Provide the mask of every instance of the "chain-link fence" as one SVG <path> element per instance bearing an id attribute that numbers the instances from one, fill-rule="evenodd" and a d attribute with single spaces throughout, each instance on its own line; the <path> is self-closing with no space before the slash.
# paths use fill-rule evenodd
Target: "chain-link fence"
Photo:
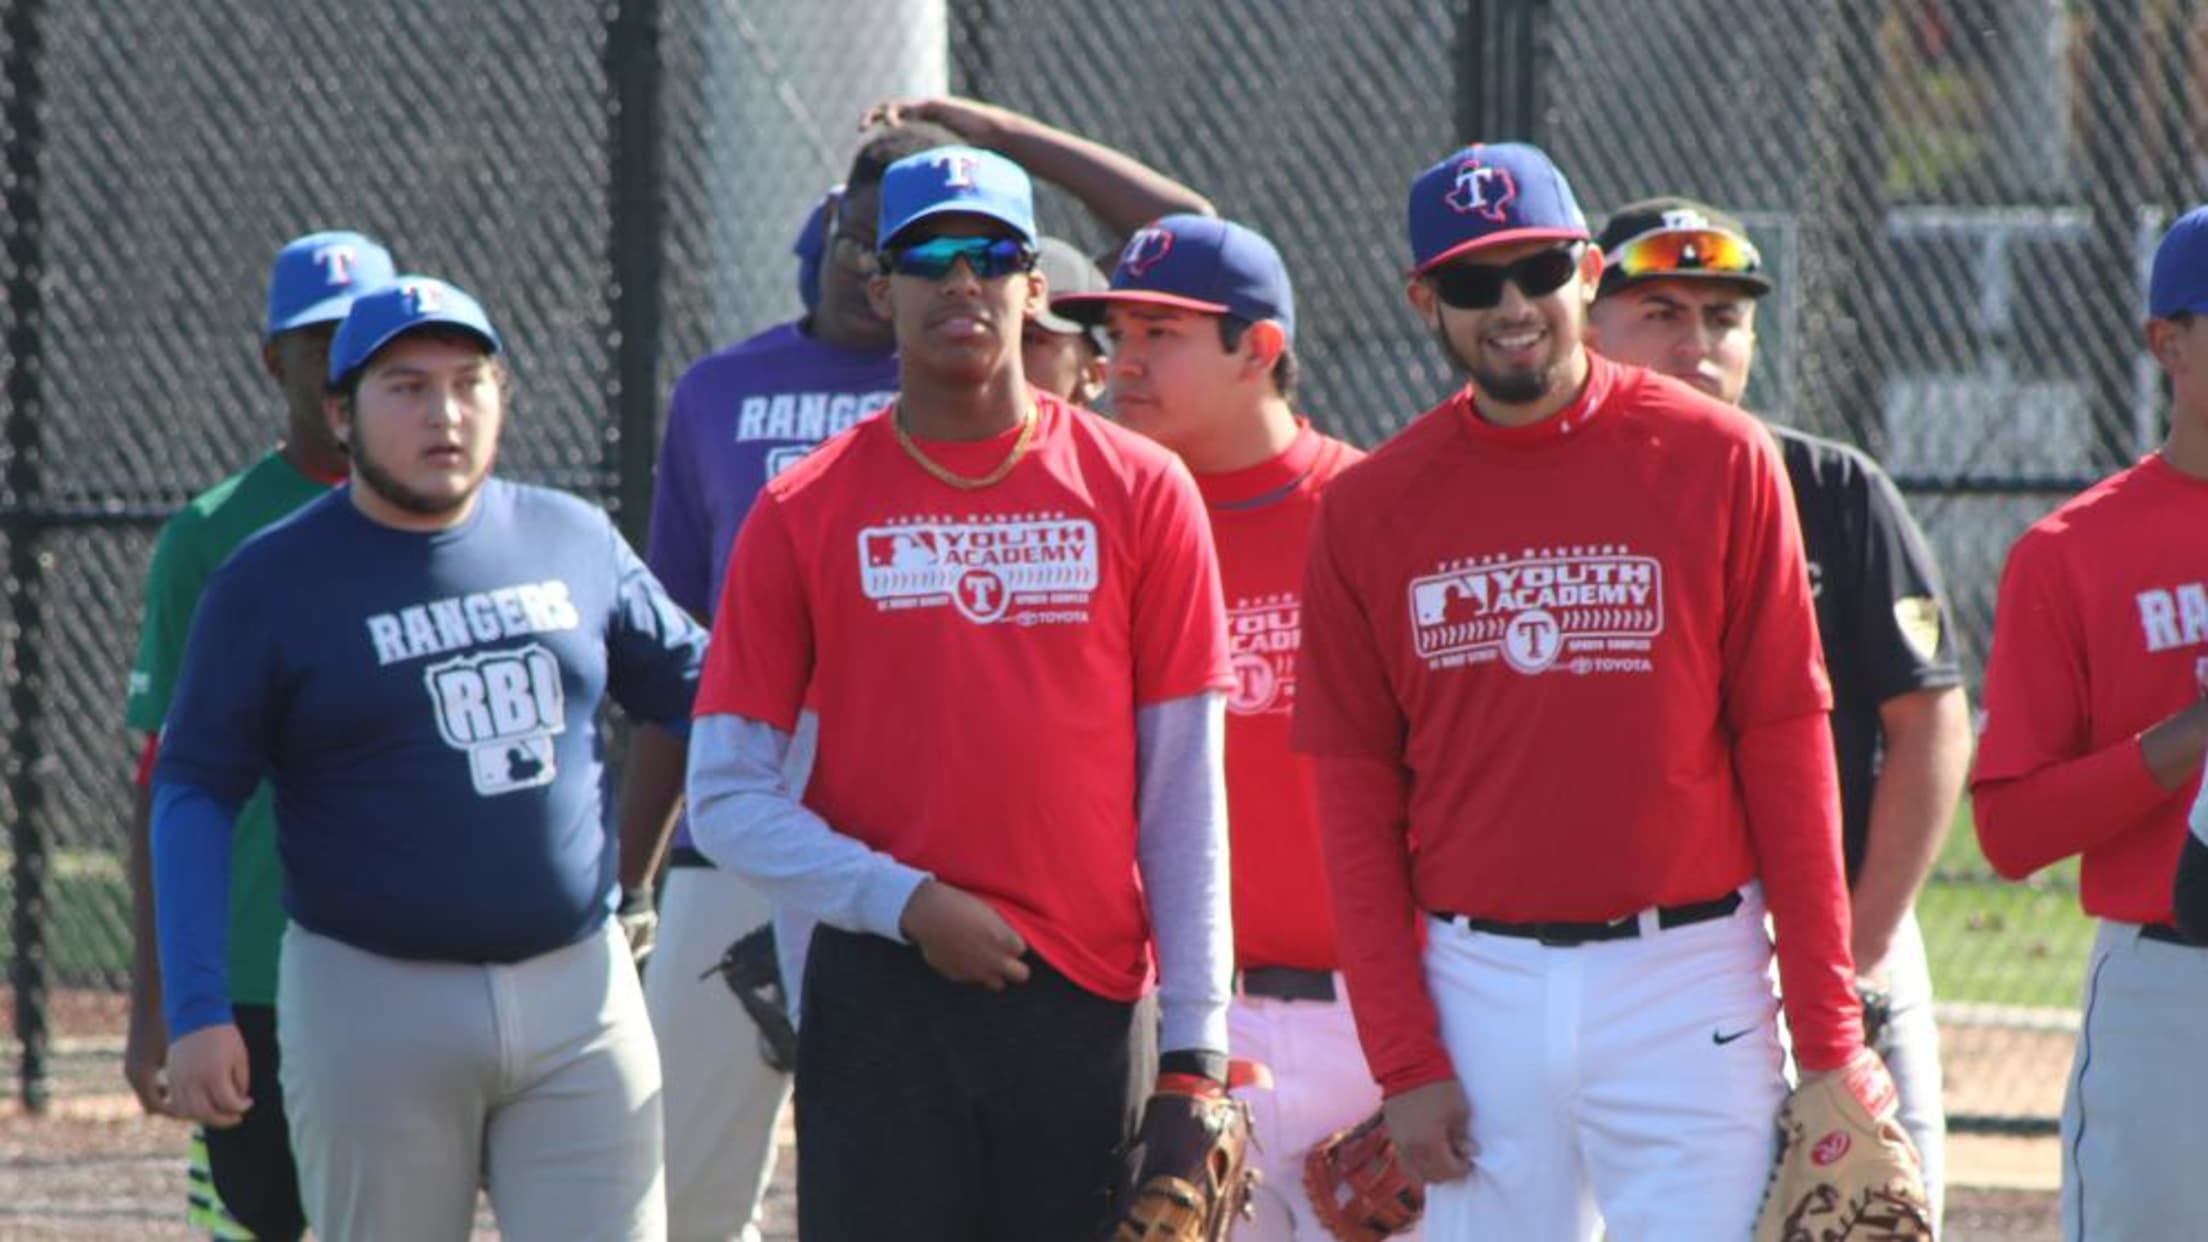
<path id="1" fill-rule="evenodd" d="M 601 497 L 633 522 L 649 487 L 653 412 L 689 358 L 796 312 L 789 243 L 803 212 L 842 171 L 868 100 L 952 88 L 1037 115 L 1153 162 L 1277 240 L 1299 282 L 1305 405 L 1322 425 L 1371 443 L 1446 390 L 1448 368 L 1401 302 L 1402 195 L 1413 173 L 1467 138 L 1533 138 L 1557 155 L 1593 214 L 1657 191 L 1697 194 L 1740 212 L 1776 268 L 1751 404 L 1775 418 L 1871 447 L 1903 481 L 1946 563 L 1974 677 L 2003 550 L 2026 522 L 2156 438 L 2160 389 L 2135 345 L 2143 260 L 2161 222 L 2195 196 L 2201 5 L 2194 0 L 1701 0 L 1638 6 L 1591 0 L 1018 0 L 606 0 L 54 2 L 0 3 L 0 111 L 7 164 L 0 557 L 4 557 L 6 904 L 16 1076 L 38 1083 L 79 1038 L 113 1039 L 129 960 L 123 848 L 133 745 L 118 717 L 151 538 L 160 517 L 264 448 L 282 408 L 257 365 L 256 305 L 268 258 L 283 239 L 315 227 L 359 227 L 391 241 L 404 268 L 449 274 L 482 294 L 512 343 L 519 392 L 501 469 Z M 1992 885 L 1964 830 L 1924 908 L 1950 1024 L 1957 1111 L 1986 1120 L 2051 1117 L 2045 1061 L 2059 1072 L 2084 947 L 2066 879 L 2031 888 Z M 1069 196 L 1045 189 L 1044 228 L 1099 247 L 1108 240 Z"/>

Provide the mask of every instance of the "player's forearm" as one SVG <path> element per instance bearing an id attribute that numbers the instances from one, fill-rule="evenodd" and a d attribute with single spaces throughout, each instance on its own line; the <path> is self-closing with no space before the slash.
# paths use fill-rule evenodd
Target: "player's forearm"
<path id="1" fill-rule="evenodd" d="M 1885 957 L 1901 920 L 1910 909 L 1939 852 L 1967 776 L 1971 739 L 1967 699 L 1961 687 L 1945 687 L 1902 695 L 1880 706 L 1885 745 L 1884 761 L 1873 792 L 1865 851 L 1852 894 L 1852 952 L 1859 970 L 1873 971 Z"/>
<path id="2" fill-rule="evenodd" d="M 1971 788 L 1976 833 L 1985 857 L 1998 874 L 2019 880 L 2054 862 L 2083 853 L 2127 831 L 2174 795 L 2157 778 L 2147 754 L 2153 729 L 2147 735 L 2123 739 L 2092 754 L 2050 765 L 2018 778 L 1974 781 Z"/>
<path id="3" fill-rule="evenodd" d="M 1855 992 L 1848 903 L 1840 838 L 1838 784 L 1828 715 L 1816 712 L 1743 730 L 1735 739 L 1735 767 L 1761 883 L 1773 921 L 1784 1006 L 1798 1063 L 1807 1072 L 1842 1067 L 1862 1045 L 1861 1012 Z"/>
<path id="4" fill-rule="evenodd" d="M 657 874 L 681 801 L 687 766 L 687 741 L 666 728 L 640 723 L 632 731 L 625 764 L 617 819 L 619 883 L 626 890 L 650 885 Z"/>
<path id="5" fill-rule="evenodd" d="M 1440 1037 L 1438 1013 L 1426 984 L 1418 924 L 1423 915 L 1416 905 L 1407 840 L 1408 790 L 1402 769 L 1380 760 L 1322 757 L 1315 759 L 1315 776 L 1323 846 L 1341 958 L 1359 1034 L 1371 1074 L 1388 1097 L 1456 1076 Z"/>
<path id="6" fill-rule="evenodd" d="M 132 908 L 132 989 L 137 1002 L 157 1010 L 162 998 L 152 869 L 150 776 L 147 764 L 142 762 L 131 789 L 132 812 L 129 823 L 128 868 Z M 149 737 L 147 745 L 149 753 L 154 743 Z"/>
<path id="7" fill-rule="evenodd" d="M 1162 1050 L 1227 1050 L 1227 1011 L 1231 996 L 1232 944 L 1226 798 L 1224 780 L 1224 698 L 1215 691 L 1143 707 L 1137 712 L 1138 818 L 1137 861 L 1148 903 L 1158 955 Z"/>
<path id="8" fill-rule="evenodd" d="M 1121 238 L 1160 216 L 1178 213 L 1215 214 L 1212 204 L 1199 193 L 1127 154 L 1021 114 L 1005 112 L 992 145 L 1026 169 L 1032 175 L 1060 186 L 1077 198 Z"/>
<path id="9" fill-rule="evenodd" d="M 899 922 L 913 892 L 931 876 L 838 831 L 800 804 L 783 773 L 790 736 L 770 725 L 739 716 L 716 714 L 698 717 L 691 731 L 687 792 L 691 831 L 698 848 L 720 867 L 753 883 L 777 906 L 792 906 L 838 928 L 904 941 Z"/>
<path id="10" fill-rule="evenodd" d="M 166 1025 L 172 1042 L 199 1028 L 232 1021 L 225 974 L 229 911 L 231 839 L 238 807 L 190 785 L 160 782 L 152 789 L 151 814 L 152 875 Z"/>

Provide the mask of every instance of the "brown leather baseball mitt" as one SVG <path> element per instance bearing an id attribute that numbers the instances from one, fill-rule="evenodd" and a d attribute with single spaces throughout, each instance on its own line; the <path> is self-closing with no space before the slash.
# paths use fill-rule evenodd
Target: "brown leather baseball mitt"
<path id="1" fill-rule="evenodd" d="M 1313 1147 L 1305 1159 L 1304 1184 L 1319 1220 L 1333 1237 L 1345 1242 L 1375 1242 L 1410 1230 L 1422 1217 L 1425 1204 L 1423 1185 L 1404 1168 L 1381 1113 L 1376 1113 L 1359 1124 L 1340 1130 Z"/>
<path id="2" fill-rule="evenodd" d="M 1898 1097 L 1892 1080 L 1878 1054 L 1863 1048 L 1847 1066 L 1793 1092 L 1778 1116 L 1779 1156 L 1755 1227 L 1754 1242 L 1817 1242 L 1843 1238 L 1853 1242 L 1929 1242 L 1936 1237 L 1917 1153 L 1896 1120 Z"/>
<path id="3" fill-rule="evenodd" d="M 1236 1217 L 1247 1214 L 1255 1175 L 1247 1160 L 1251 1132 L 1248 1107 L 1216 1084 L 1180 1075 L 1167 1075 L 1147 1103 L 1129 1160 L 1136 1172 L 1130 1197 L 1111 1237 L 1112 1242 L 1226 1242 Z"/>

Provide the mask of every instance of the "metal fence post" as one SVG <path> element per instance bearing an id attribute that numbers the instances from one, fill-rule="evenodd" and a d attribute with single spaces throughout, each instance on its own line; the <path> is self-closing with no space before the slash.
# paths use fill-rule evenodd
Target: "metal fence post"
<path id="1" fill-rule="evenodd" d="M 618 436 L 612 445 L 619 524 L 630 542 L 641 550 L 647 540 L 656 452 L 658 382 L 664 311 L 665 176 L 662 149 L 662 15 L 659 0 L 621 0 L 612 9 L 605 49 L 609 118 L 611 319 L 614 336 L 613 376 L 618 414 Z"/>
<path id="2" fill-rule="evenodd" d="M 1544 24 L 1548 0 L 1467 0 L 1461 19 L 1454 106 L 1457 134 L 1461 141 L 1538 140 L 1540 124 L 1539 68 L 1546 51 Z"/>
<path id="3" fill-rule="evenodd" d="M 2100 7 L 2086 27 L 2086 101 L 2082 149 L 2095 153 L 2093 171 L 2079 179 L 2092 226 L 2087 248 L 2096 268 L 2116 279 L 2136 269 L 2140 211 L 2150 195 L 2142 157 L 2143 77 L 2149 68 L 2143 36 L 2145 0 L 2112 0 Z M 2128 366 L 2095 366 L 2088 380 L 2093 445 L 2101 454 L 2095 471 L 2129 461 L 2141 446 L 2133 444 L 2134 377 Z M 2089 301 L 2085 338 L 2113 343 L 2136 340 L 2144 300 L 2104 297 Z"/>
<path id="4" fill-rule="evenodd" d="M 15 627 L 8 691 L 11 720 L 7 777 L 16 817 L 10 827 L 13 957 L 10 969 L 16 1034 L 21 1046 L 20 1093 L 26 1110 L 43 1113 L 50 1099 L 47 1077 L 49 972 L 46 950 L 48 848 L 41 781 L 44 757 L 39 727 L 42 705 L 41 541 L 37 524 L 10 523 L 6 587 L 13 599 Z M 7 382 L 7 494 L 18 513 L 35 505 L 42 493 L 38 422 L 43 410 L 42 231 L 39 171 L 42 93 L 39 78 L 41 0 L 11 0 L 5 11 L 5 58 L 0 67 L 7 94 L 0 121 L 5 133 L 8 347 L 12 360 Z"/>

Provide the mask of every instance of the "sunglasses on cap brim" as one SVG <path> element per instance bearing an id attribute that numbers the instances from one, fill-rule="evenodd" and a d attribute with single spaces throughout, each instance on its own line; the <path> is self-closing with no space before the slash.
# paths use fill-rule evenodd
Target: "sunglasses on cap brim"
<path id="1" fill-rule="evenodd" d="M 893 274 L 938 280 L 948 275 L 962 260 L 977 278 L 992 279 L 1032 270 L 1037 260 L 1035 248 L 1020 240 L 1004 238 L 970 237 L 938 237 L 909 245 L 885 248 L 881 253 L 885 269 Z"/>
<path id="2" fill-rule="evenodd" d="M 1516 285 L 1528 299 L 1549 295 L 1569 282 L 1579 269 L 1580 242 L 1564 246 L 1543 250 L 1506 264 L 1494 265 L 1454 262 L 1429 271 L 1424 278 L 1442 303 L 1457 309 L 1474 310 L 1491 309 L 1500 304 L 1506 284 Z"/>
<path id="3" fill-rule="evenodd" d="M 1751 241 L 1730 232 L 1709 229 L 1667 229 L 1645 233 L 1628 240 L 1605 254 L 1606 272 L 1619 282 L 1664 276 L 1737 277 L 1761 282 L 1762 257 Z"/>

